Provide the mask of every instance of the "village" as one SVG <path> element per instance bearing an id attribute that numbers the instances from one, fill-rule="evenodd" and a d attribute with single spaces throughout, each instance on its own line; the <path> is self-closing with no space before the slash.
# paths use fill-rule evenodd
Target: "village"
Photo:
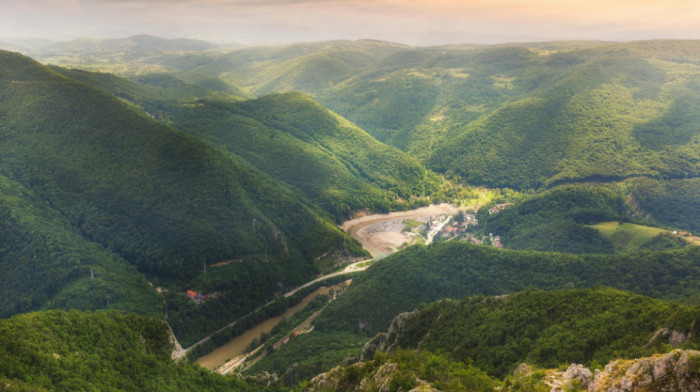
<path id="1" fill-rule="evenodd" d="M 456 240 L 468 241 L 475 244 L 484 245 L 490 245 L 499 248 L 503 248 L 501 237 L 492 233 L 488 235 L 477 235 L 478 221 L 475 214 L 461 210 L 454 214 L 442 214 L 435 217 L 430 217 L 424 222 L 417 220 L 407 219 L 403 220 L 403 232 L 409 233 L 414 237 L 409 241 L 403 243 L 398 249 L 402 249 L 415 244 L 429 244 L 433 242 Z M 511 205 L 511 203 L 504 203 L 495 205 L 489 209 L 489 214 L 496 214 Z"/>

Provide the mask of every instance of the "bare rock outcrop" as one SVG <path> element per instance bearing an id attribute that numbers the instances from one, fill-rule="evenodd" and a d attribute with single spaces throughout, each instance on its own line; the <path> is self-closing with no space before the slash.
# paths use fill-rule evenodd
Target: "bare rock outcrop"
<path id="1" fill-rule="evenodd" d="M 576 379 L 580 384 L 580 388 L 587 388 L 590 384 L 593 379 L 593 373 L 587 368 L 580 364 L 571 364 L 568 369 L 564 372 L 563 377 L 564 382 L 570 382 Z"/>
<path id="2" fill-rule="evenodd" d="M 676 330 L 672 330 L 668 328 L 661 328 L 656 331 L 651 339 L 650 338 L 649 344 L 653 344 L 661 340 L 667 341 L 670 346 L 674 348 L 678 348 L 689 339 L 692 337 L 692 333 L 695 324 L 693 324 L 688 332 L 680 331 Z"/>
<path id="3" fill-rule="evenodd" d="M 407 321 L 417 314 L 417 311 L 413 311 L 400 314 L 394 318 L 387 332 L 378 334 L 364 345 L 360 360 L 362 362 L 367 361 L 372 359 L 377 351 L 390 352 L 395 348 L 396 348 L 401 339 L 401 335 L 403 326 Z"/>
<path id="4" fill-rule="evenodd" d="M 398 363 L 388 362 L 383 364 L 376 369 L 372 369 L 370 363 L 364 362 L 346 367 L 337 367 L 328 372 L 320 374 L 312 379 L 304 391 L 307 392 L 334 392 L 339 390 L 352 391 L 366 391 L 389 392 L 393 390 L 401 392 L 440 392 L 425 381 L 415 378 L 414 383 L 415 387 L 410 390 L 392 385 L 392 382 L 400 371 Z"/>
<path id="5" fill-rule="evenodd" d="M 558 371 L 548 371 L 547 374 L 543 380 L 545 385 L 551 388 L 549 392 L 562 392 L 572 390 L 572 386 L 576 385 L 576 389 L 587 389 L 593 379 L 593 373 L 587 368 L 580 364 L 572 364 L 564 372 Z M 526 364 L 521 364 L 515 372 L 516 375 L 520 372 L 525 375 L 532 372 L 531 368 L 528 369 Z"/>
<path id="6" fill-rule="evenodd" d="M 636 391 L 643 392 L 647 391 L 690 392 L 700 391 L 700 351 L 690 350 L 675 350 L 669 353 L 633 360 L 619 360 L 609 363 L 603 371 L 596 370 L 593 381 L 588 385 L 588 392 L 629 392 Z"/>

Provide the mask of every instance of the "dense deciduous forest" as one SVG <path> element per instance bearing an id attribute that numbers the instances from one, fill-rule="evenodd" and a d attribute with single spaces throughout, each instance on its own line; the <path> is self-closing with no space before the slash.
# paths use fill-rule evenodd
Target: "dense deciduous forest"
<path id="1" fill-rule="evenodd" d="M 301 284 L 319 271 L 315 258 L 336 251 L 362 256 L 363 251 L 327 219 L 314 212 L 314 208 L 249 164 L 226 153 L 205 142 L 150 119 L 110 96 L 59 74 L 25 57 L 4 52 L 0 60 L 9 71 L 2 74 L 0 91 L 3 140 L 0 150 L 0 173 L 26 188 L 46 210 L 53 209 L 53 217 L 71 233 L 81 236 L 74 241 L 64 241 L 54 246 L 101 246 L 115 258 L 127 260 L 157 286 L 165 286 L 169 291 L 173 321 L 180 312 L 198 322 L 175 325 L 176 333 L 188 343 L 272 299 L 275 292 Z M 35 296 L 25 292 L 8 300 L 27 310 L 44 306 L 55 291 L 44 289 Z M 183 299 L 187 289 L 219 293 L 218 297 L 200 308 Z M 72 271 L 61 283 L 63 287 L 90 274 L 86 266 Z M 39 261 L 41 267 L 57 263 L 68 272 L 77 261 L 65 258 Z M 4 252 L 20 252 L 26 242 L 3 242 Z M 100 307 L 111 307 L 108 294 L 83 301 L 100 301 Z M 229 260 L 240 260 L 214 269 L 205 266 Z M 122 297 L 131 295 L 125 286 Z M 11 258 L 2 261 L 10 268 Z M 134 290 L 133 295 L 149 296 Z M 131 310 L 142 310 L 145 303 Z"/>
<path id="2" fill-rule="evenodd" d="M 249 375 L 272 370 L 287 387 L 306 388 L 314 374 L 356 361 L 366 340 L 386 329 L 397 313 L 419 309 L 407 322 L 400 346 L 423 349 L 376 355 L 372 361 L 333 370 L 325 389 L 350 390 L 364 381 L 379 389 L 378 373 L 385 372 L 388 389 L 411 389 L 423 381 L 448 390 L 540 390 L 544 372 L 526 382 L 510 373 L 522 360 L 546 368 L 577 360 L 596 368 L 617 357 L 636 357 L 670 350 L 668 340 L 651 338 L 660 327 L 691 333 L 685 348 L 697 348 L 700 252 L 670 231 L 700 230 L 700 134 L 696 125 L 700 117 L 700 43 L 693 41 L 614 43 L 585 42 L 419 48 L 377 41 L 338 41 L 222 51 L 204 42 L 138 36 L 121 42 L 75 43 L 56 46 L 43 59 L 93 71 L 44 66 L 24 56 L 0 52 L 0 317 L 46 309 L 110 309 L 132 314 L 46 311 L 0 320 L 0 385 L 19 390 L 277 390 L 278 384 L 215 375 L 188 364 L 170 362 L 166 320 L 185 347 L 237 319 L 189 355 L 194 358 L 298 301 L 305 290 L 287 299 L 284 292 L 367 253 L 335 225 L 354 215 L 410 208 L 449 199 L 457 203 L 488 191 L 462 185 L 504 187 L 489 192 L 515 204 L 496 214 L 480 209 L 478 235 L 499 234 L 508 251 L 454 241 L 410 248 L 380 261 L 356 277 L 348 290 L 325 308 L 311 332 L 295 337 L 247 370 Z M 628 248 L 599 225 L 619 223 L 648 225 L 661 234 Z M 206 296 L 197 303 L 184 294 L 190 289 Z M 79 53 L 76 64 L 62 56 L 71 51 Z"/>
<path id="3" fill-rule="evenodd" d="M 65 391 L 88 390 L 113 391 L 142 391 L 146 390 L 171 391 L 191 390 L 210 391 L 271 391 L 275 387 L 251 384 L 236 377 L 227 377 L 212 373 L 195 365 L 173 362 L 170 357 L 170 343 L 167 323 L 156 319 L 111 312 L 48 311 L 21 315 L 0 321 L 0 379 L 4 390 L 43 391 Z"/>
<path id="4" fill-rule="evenodd" d="M 631 219 L 626 210 L 623 198 L 614 192 L 601 187 L 587 186 L 571 186 L 558 188 L 535 196 L 495 214 L 491 214 L 485 207 L 478 215 L 481 231 L 486 234 L 493 233 L 502 237 L 503 245 L 509 248 L 574 253 L 612 253 L 613 244 L 594 229 L 585 225 L 600 222 Z"/>
<path id="5" fill-rule="evenodd" d="M 525 291 L 501 297 L 475 296 L 462 301 L 444 300 L 423 307 L 403 320 L 395 342 L 398 347 L 449 353 L 456 360 L 467 363 L 471 359 L 476 367 L 500 378 L 513 372 L 519 363 L 525 362 L 547 368 L 554 368 L 562 364 L 579 363 L 598 368 L 615 358 L 631 358 L 649 356 L 655 353 L 671 351 L 669 337 L 674 330 L 692 338 L 681 343 L 684 348 L 697 349 L 700 342 L 696 335 L 698 327 L 694 321 L 700 316 L 700 306 L 687 306 L 606 288 L 600 288 L 557 291 Z M 664 328 L 669 331 L 665 334 L 656 334 Z"/>
<path id="6" fill-rule="evenodd" d="M 362 275 L 355 279 L 351 287 L 321 315 L 317 324 L 319 330 L 333 330 L 352 331 L 369 336 L 386 329 L 394 315 L 415 309 L 421 302 L 431 302 L 440 298 L 461 298 L 473 294 L 496 295 L 505 294 L 530 288 L 547 289 L 577 288 L 604 285 L 649 296 L 697 303 L 700 299 L 697 286 L 700 275 L 700 247 L 690 247 L 680 250 L 657 252 L 644 251 L 631 254 L 586 255 L 504 250 L 452 241 L 440 243 L 427 247 L 418 245 L 385 259 L 374 265 Z"/>
<path id="7" fill-rule="evenodd" d="M 698 41 L 651 41 L 609 44 L 589 42 L 519 44 L 508 47 L 455 46 L 436 48 L 415 48 L 374 41 L 341 41 L 332 43 L 302 44 L 283 47 L 244 49 L 220 55 L 161 56 L 153 61 L 176 70 L 194 71 L 219 78 L 259 95 L 297 90 L 310 94 L 326 106 L 354 122 L 380 140 L 408 152 L 432 170 L 458 175 L 473 184 L 524 189 L 550 187 L 561 183 L 583 181 L 617 181 L 628 177 L 643 176 L 666 180 L 698 176 L 698 133 L 694 125 L 698 115 Z"/>

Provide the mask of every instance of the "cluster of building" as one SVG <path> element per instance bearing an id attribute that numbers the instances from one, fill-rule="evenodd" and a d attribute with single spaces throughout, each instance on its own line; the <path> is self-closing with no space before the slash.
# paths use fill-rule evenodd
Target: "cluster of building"
<path id="1" fill-rule="evenodd" d="M 211 298 L 217 298 L 219 294 L 215 292 L 211 294 L 204 294 L 191 290 L 187 290 L 186 295 L 197 304 L 199 304 L 205 301 L 206 299 Z"/>
<path id="2" fill-rule="evenodd" d="M 514 203 L 501 203 L 503 204 L 498 204 L 490 208 L 489 209 L 489 214 L 491 215 L 499 212 L 508 207 L 512 205 Z"/>
<path id="3" fill-rule="evenodd" d="M 490 233 L 488 237 L 484 236 L 475 236 L 472 231 L 468 229 L 472 226 L 476 227 L 478 223 L 475 215 L 463 213 L 462 216 L 457 215 L 450 224 L 446 225 L 441 231 L 440 236 L 445 240 L 460 239 L 469 241 L 475 244 L 489 244 L 498 248 L 503 248 L 501 237 L 492 233 Z M 513 203 L 502 203 L 504 204 L 499 204 L 489 209 L 490 214 L 498 213 L 512 204 Z"/>

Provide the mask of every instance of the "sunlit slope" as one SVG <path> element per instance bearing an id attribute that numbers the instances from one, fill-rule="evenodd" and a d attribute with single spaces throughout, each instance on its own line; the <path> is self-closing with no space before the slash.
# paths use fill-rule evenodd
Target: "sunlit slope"
<path id="1" fill-rule="evenodd" d="M 245 48 L 226 53 L 209 52 L 205 54 L 182 56 L 175 54 L 163 58 L 158 62 L 169 69 L 184 70 L 192 70 L 211 75 L 219 75 L 249 90 L 257 95 L 261 95 L 292 90 L 299 90 L 307 92 L 315 92 L 332 87 L 355 75 L 360 71 L 375 64 L 388 55 L 404 50 L 407 46 L 388 42 L 367 40 L 349 41 L 335 41 L 300 43 L 288 45 Z"/>
<path id="2" fill-rule="evenodd" d="M 375 211 L 383 211 L 415 203 L 414 196 L 426 196 L 436 190 L 440 182 L 439 178 L 405 153 L 377 141 L 362 130 L 300 93 L 286 93 L 238 103 L 206 100 L 181 108 L 173 117 L 175 125 L 189 133 L 207 140 L 247 160 L 257 168 L 286 183 L 340 220 L 349 217 L 351 211 L 368 208 Z"/>
<path id="3" fill-rule="evenodd" d="M 217 320 L 208 317 L 210 323 L 224 323 L 272 297 L 272 293 L 307 280 L 318 271 L 313 260 L 324 253 L 346 247 L 343 234 L 330 222 L 319 217 L 292 193 L 263 173 L 207 143 L 152 120 L 109 95 L 65 77 L 25 57 L 0 51 L 0 63 L 3 70 L 0 79 L 0 174 L 20 183 L 63 216 L 87 239 L 102 245 L 130 262 L 157 283 L 182 292 L 189 288 L 219 292 L 216 309 Z M 203 267 L 217 262 L 236 259 L 243 262 L 216 269 Z M 203 306 L 197 312 L 214 311 Z M 204 323 L 199 328 L 212 328 Z"/>
<path id="4" fill-rule="evenodd" d="M 528 96 L 508 103 L 460 130 L 453 138 L 443 140 L 431 162 L 436 169 L 453 172 L 472 182 L 501 186 L 536 188 L 564 182 L 588 180 L 618 180 L 634 176 L 645 176 L 664 179 L 694 177 L 699 175 L 700 132 L 696 125 L 700 116 L 699 68 L 694 64 L 685 62 L 680 63 L 654 58 L 646 52 L 634 53 L 625 47 L 558 55 L 567 61 L 563 67 L 555 55 L 536 60 L 530 67 L 517 72 L 530 71 L 519 78 L 528 78 L 537 82 Z M 691 49 L 698 45 L 688 43 Z"/>
<path id="5" fill-rule="evenodd" d="M 290 186 L 294 192 L 308 199 L 340 221 L 350 216 L 351 212 L 364 209 L 383 211 L 416 205 L 428 201 L 420 198 L 435 192 L 441 180 L 406 153 L 378 141 L 358 127 L 330 111 L 308 96 L 300 93 L 278 94 L 244 102 L 239 98 L 179 80 L 186 73 L 162 74 L 150 74 L 128 79 L 108 74 L 71 70 L 56 67 L 55 70 L 117 96 L 157 119 L 164 121 L 193 136 L 210 141 L 218 147 L 246 160 L 262 171 Z"/>
<path id="6" fill-rule="evenodd" d="M 299 90 L 310 94 L 325 106 L 347 118 L 379 139 L 409 152 L 432 170 L 456 174 L 473 183 L 520 188 L 549 187 L 560 183 L 590 180 L 617 180 L 633 176 L 673 179 L 698 176 L 698 123 L 700 95 L 700 43 L 696 41 L 650 41 L 623 43 L 568 43 L 505 45 L 481 47 L 457 46 L 418 48 L 358 41 L 352 45 L 344 41 L 283 47 L 248 49 L 202 59 L 192 69 L 246 85 L 253 94 Z"/>

